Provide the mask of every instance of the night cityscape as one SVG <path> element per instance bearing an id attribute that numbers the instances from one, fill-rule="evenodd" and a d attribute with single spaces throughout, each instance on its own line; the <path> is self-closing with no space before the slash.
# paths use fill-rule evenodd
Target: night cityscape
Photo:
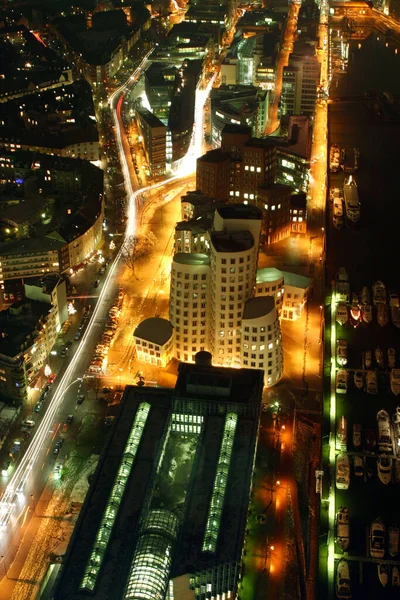
<path id="1" fill-rule="evenodd" d="M 0 12 L 0 600 L 255 600 L 388 599 L 400 597 L 400 278 L 395 258 L 400 255 L 397 135 L 400 131 L 400 1 L 270 0 L 251 2 L 202 0 L 2 0 Z"/>

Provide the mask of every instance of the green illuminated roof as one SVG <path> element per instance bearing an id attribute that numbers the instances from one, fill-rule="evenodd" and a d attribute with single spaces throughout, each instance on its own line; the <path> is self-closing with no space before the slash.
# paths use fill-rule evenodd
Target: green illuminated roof
<path id="1" fill-rule="evenodd" d="M 215 553 L 216 549 L 225 494 L 233 445 L 238 418 L 236 413 L 228 413 L 226 416 L 222 442 L 217 467 L 207 521 L 202 547 L 202 551 Z"/>
<path id="2" fill-rule="evenodd" d="M 111 535 L 112 529 L 115 522 L 125 489 L 135 458 L 149 413 L 150 409 L 150 403 L 143 402 L 138 407 L 128 439 L 124 449 L 119 468 L 112 487 L 105 510 L 102 517 L 100 524 L 81 583 L 80 588 L 86 590 L 93 591 L 95 587 Z"/>

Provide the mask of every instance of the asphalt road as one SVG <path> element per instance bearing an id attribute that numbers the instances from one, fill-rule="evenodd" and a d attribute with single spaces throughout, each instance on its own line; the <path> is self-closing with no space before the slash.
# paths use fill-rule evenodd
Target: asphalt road
<path id="1" fill-rule="evenodd" d="M 378 278 L 386 284 L 388 291 L 400 291 L 400 271 L 397 266 L 400 247 L 398 228 L 400 220 L 400 205 L 398 199 L 398 138 L 400 131 L 400 123 L 385 123 L 367 106 L 364 100 L 341 102 L 334 99 L 354 96 L 363 98 L 365 90 L 389 91 L 395 94 L 400 94 L 400 79 L 394 75 L 400 72 L 400 56 L 395 54 L 393 44 L 387 41 L 381 33 L 374 33 L 363 42 L 351 41 L 349 56 L 349 72 L 331 85 L 333 103 L 329 104 L 329 144 L 336 143 L 349 149 L 358 147 L 360 151 L 360 167 L 355 176 L 358 185 L 361 204 L 361 220 L 357 227 L 344 227 L 339 232 L 332 226 L 332 209 L 328 201 L 327 224 L 327 282 L 333 280 L 339 267 L 344 265 L 350 277 L 351 292 L 360 293 L 362 286 L 370 286 Z M 376 562 L 371 562 L 368 549 L 368 533 L 371 522 L 380 516 L 388 526 L 395 522 L 400 523 L 400 511 L 398 503 L 400 484 L 391 483 L 385 486 L 376 476 L 376 455 L 369 453 L 364 443 L 362 453 L 373 473 L 372 477 L 356 477 L 352 471 L 349 491 L 335 490 L 335 513 L 339 506 L 348 506 L 350 518 L 350 547 L 345 556 L 349 559 L 353 598 L 372 599 L 398 597 L 396 588 L 383 588 L 378 579 Z M 354 388 L 351 372 L 347 396 L 336 396 L 337 407 L 336 416 L 346 415 L 348 423 L 348 451 L 351 456 L 354 451 L 351 432 L 353 423 L 361 423 L 363 430 L 373 429 L 377 432 L 376 413 L 384 407 L 391 415 L 399 402 L 384 383 L 380 385 L 378 394 L 374 397 Z M 368 349 L 374 350 L 378 345 L 384 352 L 389 346 L 396 349 L 398 367 L 400 363 L 400 331 L 391 324 L 383 328 L 378 325 L 374 309 L 374 321 L 369 325 L 361 324 L 355 329 L 349 323 L 336 329 L 337 337 L 348 339 L 348 370 L 361 369 L 363 352 Z M 329 186 L 342 187 L 344 178 L 343 173 L 330 174 Z M 335 544 L 335 564 L 342 553 Z M 400 561 L 400 554 L 393 561 Z M 392 558 L 386 552 L 385 559 Z"/>

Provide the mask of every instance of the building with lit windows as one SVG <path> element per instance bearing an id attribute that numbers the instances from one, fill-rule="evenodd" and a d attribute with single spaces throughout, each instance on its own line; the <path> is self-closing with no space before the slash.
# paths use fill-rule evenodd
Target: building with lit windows
<path id="1" fill-rule="evenodd" d="M 143 145 L 146 158 L 149 168 L 151 176 L 160 176 L 165 174 L 166 166 L 166 139 L 167 128 L 153 113 L 145 108 L 139 107 L 135 108 L 136 117 L 136 121 L 141 135 L 143 139 Z"/>
<path id="2" fill-rule="evenodd" d="M 137 356 L 140 361 L 160 367 L 165 367 L 170 361 L 172 357 L 172 350 L 173 346 L 172 342 L 173 330 L 170 322 L 165 319 L 157 317 L 152 317 L 141 322 L 136 328 L 133 335 L 134 337 Z"/>
<path id="3" fill-rule="evenodd" d="M 209 151 L 197 160 L 196 181 L 196 189 L 202 191 L 205 195 L 232 202 L 255 204 L 258 185 L 268 185 L 274 183 L 276 160 L 276 144 L 270 139 L 261 139 L 252 137 L 250 127 L 236 124 L 227 124 L 222 131 L 221 138 L 221 148 Z"/>
<path id="4" fill-rule="evenodd" d="M 297 42 L 294 51 L 289 58 L 289 64 L 283 68 L 282 91 L 280 105 L 280 115 L 293 114 L 306 115 L 310 117 L 314 115 L 317 96 L 317 89 L 320 83 L 320 64 L 315 53 L 315 44 Z"/>
<path id="5" fill-rule="evenodd" d="M 121 402 L 119 412 L 97 467 L 62 565 L 55 566 L 59 572 L 57 580 L 46 591 L 55 600 L 76 600 L 109 598 L 150 600 L 161 599 L 213 600 L 237 597 L 243 566 L 244 541 L 248 534 L 247 523 L 258 434 L 264 375 L 257 369 L 230 369 L 211 366 L 211 356 L 203 352 L 192 366 L 181 362 L 175 389 L 127 386 Z"/>
<path id="6" fill-rule="evenodd" d="M 210 321 L 209 320 L 211 295 L 210 290 L 211 281 L 210 260 L 208 254 L 196 253 L 176 253 L 173 258 L 171 272 L 170 303 L 170 321 L 174 329 L 174 355 L 178 360 L 194 362 L 197 351 L 204 351 L 208 349 Z"/>
<path id="7" fill-rule="evenodd" d="M 303 192 L 299 193 L 293 194 L 291 196 L 291 204 L 290 208 L 291 218 L 291 230 L 292 234 L 305 234 L 307 230 L 307 201 L 306 194 Z"/>
<path id="8" fill-rule="evenodd" d="M 255 293 L 256 297 L 263 296 L 273 296 L 280 317 L 285 320 L 295 320 L 302 315 L 308 296 L 311 283 L 311 279 L 305 276 L 286 271 L 282 271 L 275 268 L 262 268 L 257 271 L 257 275 Z"/>
<path id="9" fill-rule="evenodd" d="M 246 368 L 259 368 L 264 370 L 264 384 L 268 387 L 275 385 L 281 378 L 283 373 L 283 361 L 282 340 L 278 312 L 275 307 L 274 297 L 270 296 L 262 296 L 253 298 L 247 301 L 245 305 L 242 322 L 241 352 L 242 358 L 242 365 Z"/>

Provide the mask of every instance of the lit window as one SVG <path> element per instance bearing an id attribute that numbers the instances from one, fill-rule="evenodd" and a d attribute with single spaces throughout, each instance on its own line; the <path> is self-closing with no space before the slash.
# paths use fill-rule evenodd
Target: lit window
<path id="1" fill-rule="evenodd" d="M 248 171 L 249 170 L 249 166 L 247 164 L 245 167 L 245 171 Z"/>
<path id="2" fill-rule="evenodd" d="M 258 173 L 261 172 L 261 167 L 257 167 L 256 170 Z"/>
<path id="3" fill-rule="evenodd" d="M 275 207 L 276 209 L 275 205 L 272 205 L 271 208 L 272 211 L 275 211 Z"/>
<path id="4" fill-rule="evenodd" d="M 248 199 L 249 195 L 248 193 L 244 193 L 244 198 L 247 199 Z"/>
<path id="5" fill-rule="evenodd" d="M 266 203 L 264 206 L 265 210 L 268 210 L 268 206 Z"/>
<path id="6" fill-rule="evenodd" d="M 251 200 L 252 199 L 253 201 L 254 197 L 254 194 L 250 194 L 249 196 Z"/>
<path id="7" fill-rule="evenodd" d="M 298 220 L 300 222 L 304 221 L 303 220 L 303 217 L 299 217 Z"/>
<path id="8" fill-rule="evenodd" d="M 281 207 L 281 204 L 278 204 L 278 209 L 282 208 Z"/>
<path id="9" fill-rule="evenodd" d="M 232 196 L 234 195 L 234 191 L 232 190 L 229 192 L 231 197 Z"/>
<path id="10" fill-rule="evenodd" d="M 270 349 L 270 351 L 273 347 L 273 343 L 269 343 L 268 345 L 268 349 Z"/>
<path id="11" fill-rule="evenodd" d="M 251 166 L 250 169 L 251 172 L 254 172 L 255 168 L 254 166 Z"/>
<path id="12" fill-rule="evenodd" d="M 239 197 L 240 193 L 240 191 L 235 191 L 235 196 L 238 197 Z"/>

